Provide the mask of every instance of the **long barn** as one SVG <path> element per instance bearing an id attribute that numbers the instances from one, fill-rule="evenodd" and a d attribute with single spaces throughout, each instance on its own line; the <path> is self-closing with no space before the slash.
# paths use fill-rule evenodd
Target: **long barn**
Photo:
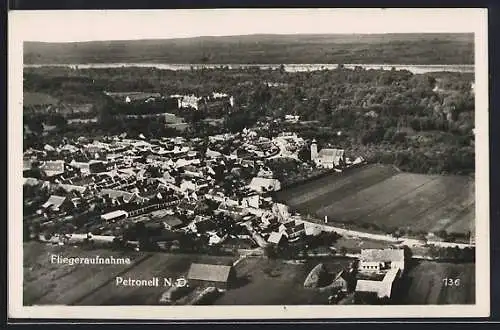
<path id="1" fill-rule="evenodd" d="M 188 282 L 193 285 L 200 286 L 212 286 L 216 287 L 220 289 L 228 289 L 234 281 L 236 277 L 235 271 L 232 266 L 223 265 L 192 263 L 187 276 Z"/>

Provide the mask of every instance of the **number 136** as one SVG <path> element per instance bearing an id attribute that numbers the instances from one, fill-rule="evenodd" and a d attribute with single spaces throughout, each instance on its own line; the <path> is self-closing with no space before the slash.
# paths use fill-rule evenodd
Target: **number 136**
<path id="1" fill-rule="evenodd" d="M 457 286 L 455 287 L 460 286 L 460 279 L 456 278 L 458 279 L 449 278 L 445 278 L 442 280 L 445 286 L 450 286 L 448 287 Z"/>

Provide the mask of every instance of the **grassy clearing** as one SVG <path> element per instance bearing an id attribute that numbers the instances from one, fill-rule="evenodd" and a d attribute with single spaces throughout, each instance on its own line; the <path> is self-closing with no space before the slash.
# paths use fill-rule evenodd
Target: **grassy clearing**
<path id="1" fill-rule="evenodd" d="M 422 304 L 438 305 L 449 304 L 475 304 L 475 263 L 460 264 L 431 262 L 421 262 L 409 271 L 406 280 L 409 287 L 403 303 L 408 304 L 418 305 Z M 444 278 L 460 279 L 460 286 L 445 286 L 443 282 Z"/>
<path id="2" fill-rule="evenodd" d="M 328 293 L 322 293 L 317 290 L 303 287 L 304 281 L 311 270 L 320 262 L 324 263 L 328 270 L 334 273 L 339 271 L 349 264 L 349 259 L 337 258 L 322 258 L 312 259 L 303 264 L 297 264 L 287 263 L 282 260 L 271 260 L 260 258 L 247 258 L 237 265 L 236 270 L 239 280 L 239 286 L 227 291 L 214 303 L 218 305 L 276 305 L 327 304 Z"/>
<path id="3" fill-rule="evenodd" d="M 112 277 L 141 261 L 147 255 L 135 253 L 104 250 L 86 250 L 79 248 L 67 246 L 62 247 L 32 242 L 24 245 L 23 287 L 24 305 L 45 304 L 71 304 L 108 281 Z M 112 256 L 116 258 L 129 256 L 133 265 L 75 265 L 51 263 L 50 257 L 55 254 L 64 257 L 86 257 L 99 256 L 103 257 Z"/>

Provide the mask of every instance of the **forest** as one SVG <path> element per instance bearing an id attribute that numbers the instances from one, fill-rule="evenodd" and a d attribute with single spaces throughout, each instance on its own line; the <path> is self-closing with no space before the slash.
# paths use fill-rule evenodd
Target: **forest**
<path id="1" fill-rule="evenodd" d="M 350 70 L 339 65 L 339 69 L 305 72 L 285 72 L 283 68 L 266 70 L 254 68 L 232 70 L 225 68 L 177 71 L 142 68 L 91 69 L 52 68 L 47 67 L 24 69 L 24 91 L 45 93 L 63 102 L 92 102 L 100 122 L 68 127 L 63 119 L 54 119 L 54 114 L 24 115 L 25 124 L 40 133 L 40 120 L 49 115 L 51 123 L 56 123 L 59 134 L 67 137 L 84 135 L 94 137 L 127 131 L 132 135 L 142 133 L 149 137 L 178 135 L 201 136 L 225 131 L 238 132 L 259 122 L 261 134 L 272 135 L 279 131 L 292 130 L 307 139 L 317 138 L 320 147 L 330 146 L 344 148 L 349 155 L 361 156 L 370 161 L 394 164 L 403 170 L 422 173 L 474 174 L 474 107 L 473 74 L 448 72 L 416 74 L 403 70 L 369 70 L 359 67 Z M 224 124 L 216 128 L 205 123 L 201 119 L 220 117 L 222 113 L 209 109 L 178 112 L 190 126 L 190 130 L 180 133 L 165 125 L 162 118 L 128 120 L 115 116 L 117 109 L 105 95 L 104 91 L 130 91 L 159 92 L 164 95 L 183 94 L 208 95 L 215 91 L 233 95 L 235 106 L 223 113 Z M 42 143 L 55 136 L 40 137 L 32 135 L 25 138 L 25 146 Z M 301 116 L 299 123 L 287 123 L 281 120 L 287 113 Z"/>
<path id="2" fill-rule="evenodd" d="M 205 37 L 158 40 L 112 41 L 61 43 L 25 42 L 24 47 L 24 64 L 133 63 L 178 63 L 191 64 L 195 63 L 226 64 L 279 64 L 350 63 L 379 64 L 383 63 L 400 64 L 474 64 L 474 37 L 473 33 L 459 34 L 441 33 L 421 34 L 374 34 L 278 35 L 257 35 L 214 37 Z"/>

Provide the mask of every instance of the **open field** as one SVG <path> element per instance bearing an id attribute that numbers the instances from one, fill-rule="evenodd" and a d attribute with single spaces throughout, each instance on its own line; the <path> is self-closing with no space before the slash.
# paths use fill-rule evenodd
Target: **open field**
<path id="1" fill-rule="evenodd" d="M 116 286 L 115 280 L 116 276 L 135 279 L 149 279 L 155 276 L 175 279 L 186 274 L 192 262 L 202 262 L 216 264 L 230 264 L 234 261 L 234 257 L 216 256 L 205 256 L 185 254 L 150 253 L 128 252 L 105 250 L 87 250 L 76 247 L 66 246 L 62 247 L 32 242 L 24 245 L 24 274 L 23 293 L 25 305 L 61 304 L 70 305 L 99 305 L 158 304 L 158 300 L 161 295 L 169 287 L 128 287 Z M 86 257 L 99 256 L 103 257 L 112 256 L 116 258 L 123 256 L 131 257 L 131 265 L 84 265 L 54 264 L 49 261 L 52 254 L 56 254 L 66 257 Z"/>
<path id="2" fill-rule="evenodd" d="M 470 231 L 474 235 L 475 206 L 474 182 L 473 178 L 462 176 L 446 176 L 403 173 L 390 166 L 373 164 L 347 171 L 341 174 L 336 174 L 298 186 L 278 192 L 277 197 L 293 209 L 305 214 L 314 215 L 322 219 L 327 216 L 329 222 L 348 224 L 355 226 L 372 225 L 380 231 L 390 231 L 399 228 L 416 232 L 433 232 L 441 230 L 458 233 L 466 233 Z"/>
<path id="3" fill-rule="evenodd" d="M 475 263 L 460 264 L 429 262 L 424 261 L 419 264 L 410 270 L 407 276 L 406 280 L 409 286 L 408 291 L 403 301 L 406 304 L 411 304 L 415 305 L 422 304 L 432 304 L 436 305 L 447 304 L 475 304 Z M 444 278 L 460 279 L 460 286 L 445 286 L 443 282 Z"/>
<path id="4" fill-rule="evenodd" d="M 23 105 L 25 106 L 48 105 L 54 105 L 58 104 L 59 101 L 55 98 L 50 95 L 44 93 L 36 92 L 26 92 L 26 90 L 23 94 Z"/>
<path id="5" fill-rule="evenodd" d="M 115 282 L 116 276 L 133 279 L 170 278 L 174 279 L 185 276 L 192 262 L 219 264 L 233 264 L 234 257 L 159 253 L 144 253 L 126 252 L 132 258 L 132 265 L 63 265 L 50 263 L 50 255 L 55 254 L 78 257 L 99 255 L 103 257 L 124 255 L 124 252 L 100 250 L 84 250 L 80 248 L 67 246 L 62 247 L 38 243 L 25 243 L 24 248 L 24 300 L 26 305 L 46 305 L 55 304 L 78 305 L 157 305 L 161 296 L 168 288 L 161 285 L 157 287 L 133 287 L 117 286 Z M 216 304 L 256 305 L 261 304 L 323 304 L 327 302 L 328 293 L 320 293 L 316 290 L 303 288 L 303 283 L 309 272 L 320 262 L 324 263 L 330 272 L 336 273 L 349 264 L 350 258 L 318 258 L 295 264 L 281 260 L 249 257 L 241 261 L 235 268 L 237 278 L 232 287 L 217 300 Z"/>
<path id="6" fill-rule="evenodd" d="M 148 255 L 129 252 L 125 252 L 105 250 L 86 250 L 79 248 L 67 246 L 62 247 L 32 242 L 24 244 L 23 290 L 24 304 L 28 305 L 41 304 L 72 304 L 105 283 L 110 279 L 138 263 L 142 262 Z M 87 257 L 98 256 L 105 257 L 112 256 L 116 258 L 129 256 L 132 264 L 108 265 L 74 265 L 50 263 L 51 255 L 59 255 L 63 257 Z"/>
<path id="7" fill-rule="evenodd" d="M 236 273 L 241 280 L 239 286 L 224 293 L 215 303 L 217 305 L 280 305 L 285 304 L 289 305 L 308 304 L 327 304 L 328 293 L 322 293 L 315 289 L 305 288 L 303 286 L 304 281 L 311 270 L 319 263 L 324 263 L 330 273 L 336 273 L 349 264 L 350 260 L 346 258 L 334 258 L 310 260 L 303 264 L 297 264 L 287 263 L 281 260 L 271 260 L 260 258 L 247 258 L 236 266 Z"/>

